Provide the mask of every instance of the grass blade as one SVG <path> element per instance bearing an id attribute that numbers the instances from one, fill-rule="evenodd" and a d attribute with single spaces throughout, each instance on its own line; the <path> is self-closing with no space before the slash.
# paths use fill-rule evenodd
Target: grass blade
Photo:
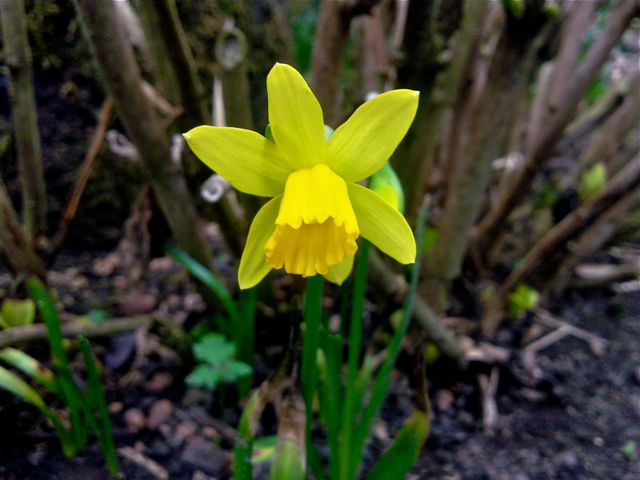
<path id="1" fill-rule="evenodd" d="M 104 391 L 93 355 L 88 340 L 81 336 L 78 339 L 81 351 L 82 351 L 87 369 L 88 382 L 87 383 L 87 396 L 89 405 L 97 410 L 99 415 L 99 423 L 96 434 L 105 458 L 109 474 L 113 477 L 117 476 L 119 472 L 115 447 L 112 430 L 112 426 Z"/>
<path id="2" fill-rule="evenodd" d="M 165 246 L 166 253 L 187 270 L 192 275 L 206 286 L 220 301 L 229 316 L 231 321 L 235 322 L 239 315 L 234 300 L 223 282 L 216 277 L 211 271 L 191 257 L 185 252 L 172 245 Z"/>
<path id="3" fill-rule="evenodd" d="M 60 395 L 60 389 L 56 379 L 52 371 L 47 368 L 38 361 L 29 355 L 17 349 L 9 347 L 0 350 L 0 359 L 27 375 L 51 392 Z"/>
<path id="4" fill-rule="evenodd" d="M 429 428 L 429 420 L 426 413 L 418 410 L 414 410 L 411 415 L 405 422 L 391 445 L 384 453 L 371 471 L 365 478 L 365 480 L 376 480 L 399 479 L 404 478 L 411 468 L 417 459 L 420 451 L 427 436 Z"/>
<path id="5" fill-rule="evenodd" d="M 75 437 L 78 449 L 82 449 L 86 446 L 87 438 L 87 428 L 82 416 L 81 406 L 82 398 L 73 378 L 67 355 L 63 343 L 63 339 L 59 319 L 53 302 L 43 283 L 34 276 L 27 280 L 26 285 L 40 312 L 47 328 L 48 338 L 55 365 L 59 373 L 60 390 L 69 409 L 71 420 L 71 427 Z"/>
<path id="6" fill-rule="evenodd" d="M 360 459 L 364 445 L 373 425 L 375 419 L 386 397 L 390 382 L 392 371 L 401 348 L 403 340 L 409 325 L 413 311 L 413 301 L 416 294 L 422 257 L 422 249 L 418 248 L 415 262 L 412 268 L 409 291 L 404 303 L 403 314 L 399 325 L 396 329 L 388 348 L 388 353 L 380 369 L 376 375 L 369 402 L 364 409 L 361 419 L 356 428 L 350 452 L 353 458 Z M 422 244 L 428 209 L 426 201 L 419 211 L 415 237 L 417 245 Z M 355 478 L 358 466 L 352 464 L 348 478 Z"/>
<path id="7" fill-rule="evenodd" d="M 19 377 L 10 371 L 0 366 L 0 387 L 39 409 L 51 422 L 61 443 L 65 456 L 69 458 L 75 455 L 78 450 L 78 446 L 75 442 L 74 438 L 64 424 L 60 417 L 47 406 L 42 398 L 35 389 L 30 386 Z"/>

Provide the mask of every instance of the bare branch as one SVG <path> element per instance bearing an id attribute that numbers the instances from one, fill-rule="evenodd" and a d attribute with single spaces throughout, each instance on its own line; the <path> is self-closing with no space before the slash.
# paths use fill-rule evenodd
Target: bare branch
<path id="1" fill-rule="evenodd" d="M 5 63 L 9 81 L 11 106 L 18 161 L 18 168 L 22 189 L 22 209 L 26 241 L 32 242 L 40 235 L 45 234 L 47 214 L 47 202 L 39 132 L 38 128 L 33 79 L 32 57 L 27 35 L 27 20 L 23 0 L 7 0 L 0 2 L 0 16 L 3 38 Z"/>

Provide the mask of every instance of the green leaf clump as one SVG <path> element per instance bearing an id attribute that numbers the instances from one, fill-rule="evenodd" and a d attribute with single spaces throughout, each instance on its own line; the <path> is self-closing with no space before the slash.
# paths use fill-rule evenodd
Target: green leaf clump
<path id="1" fill-rule="evenodd" d="M 198 342 L 194 344 L 193 351 L 195 358 L 201 363 L 187 376 L 185 381 L 189 386 L 214 390 L 221 382 L 235 382 L 240 378 L 251 374 L 252 370 L 250 366 L 243 362 L 235 360 L 236 350 L 236 346 L 227 340 L 221 334 L 211 333 L 206 335 Z"/>

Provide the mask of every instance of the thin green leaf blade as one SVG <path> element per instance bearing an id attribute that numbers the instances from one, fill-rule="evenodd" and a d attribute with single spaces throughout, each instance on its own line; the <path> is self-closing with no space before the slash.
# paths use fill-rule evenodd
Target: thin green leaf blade
<path id="1" fill-rule="evenodd" d="M 416 461 L 428 434 L 429 428 L 429 420 L 427 415 L 423 412 L 418 410 L 414 410 L 410 417 L 406 420 L 390 447 L 384 453 L 374 467 L 365 478 L 365 480 L 377 480 L 400 479 L 404 478 Z"/>

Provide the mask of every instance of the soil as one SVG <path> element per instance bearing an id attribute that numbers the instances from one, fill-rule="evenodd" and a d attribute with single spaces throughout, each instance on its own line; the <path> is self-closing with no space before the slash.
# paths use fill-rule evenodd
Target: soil
<path id="1" fill-rule="evenodd" d="M 550 330 L 528 317 L 500 332 L 493 342 L 510 352 L 510 361 L 500 364 L 473 363 L 466 373 L 455 372 L 439 361 L 429 367 L 433 410 L 432 429 L 424 449 L 409 478 L 420 479 L 583 479 L 630 480 L 637 477 L 640 440 L 640 293 L 613 295 L 603 291 L 592 291 L 587 294 L 574 292 L 566 298 L 556 316 L 608 341 L 602 352 L 594 352 L 586 341 L 568 336 L 536 353 L 535 363 L 524 362 L 523 347 Z M 161 465 L 172 479 L 231 478 L 232 447 L 241 406 L 232 387 L 215 393 L 187 388 L 182 382 L 189 369 L 174 352 L 162 346 L 158 331 L 152 330 L 143 336 L 130 333 L 91 342 L 104 367 L 103 377 L 112 416 L 117 447 L 133 449 Z M 71 460 L 63 457 L 56 438 L 35 410 L 0 391 L 0 424 L 5 435 L 0 436 L 0 480 L 107 479 L 102 454 L 94 445 Z M 113 252 L 96 259 L 61 257 L 51 279 L 67 312 L 84 313 L 96 305 L 113 310 L 126 306 L 116 288 L 120 272 L 117 267 L 107 276 L 95 274 L 108 259 L 115 261 Z M 167 257 L 152 260 L 139 305 L 152 296 L 154 307 L 185 327 L 195 319 L 204 320 L 201 302 L 191 288 L 184 272 Z M 397 371 L 391 391 L 365 455 L 365 469 L 385 449 L 411 408 L 411 397 L 403 371 Z M 497 367 L 500 377 L 495 401 L 499 415 L 493 431 L 485 431 L 478 375 L 487 373 Z M 119 457 L 123 479 L 150 479 L 149 468 Z M 275 426 L 272 415 L 265 414 L 261 435 L 273 434 Z M 27 351 L 46 359 L 46 346 L 35 342 Z M 263 354 L 277 347 L 277 339 L 263 331 L 260 336 L 273 345 L 261 348 Z M 256 478 L 265 478 L 266 466 L 256 466 Z M 0 283 L 6 284 L 8 276 L 2 275 Z"/>

